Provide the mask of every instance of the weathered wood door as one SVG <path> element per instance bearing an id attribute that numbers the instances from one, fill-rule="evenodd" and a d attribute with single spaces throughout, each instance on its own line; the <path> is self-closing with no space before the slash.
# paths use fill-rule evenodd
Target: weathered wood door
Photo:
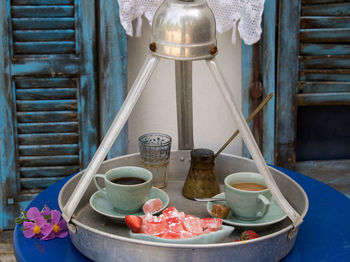
<path id="1" fill-rule="evenodd" d="M 0 228 L 10 228 L 14 226 L 13 218 L 18 215 L 20 207 L 24 207 L 39 191 L 65 176 L 76 172 L 87 165 L 97 146 L 99 129 L 97 123 L 98 113 L 95 60 L 95 0 L 74 1 L 73 0 L 1 0 L 0 5 L 0 99 L 1 175 Z"/>
<path id="2" fill-rule="evenodd" d="M 329 184 L 349 195 L 350 175 L 350 38 L 350 2 L 343 0 L 302 0 L 300 1 L 280 1 L 280 24 L 278 76 L 279 104 L 277 114 L 277 164 L 288 167 L 295 168 L 299 171 L 304 172 Z"/>

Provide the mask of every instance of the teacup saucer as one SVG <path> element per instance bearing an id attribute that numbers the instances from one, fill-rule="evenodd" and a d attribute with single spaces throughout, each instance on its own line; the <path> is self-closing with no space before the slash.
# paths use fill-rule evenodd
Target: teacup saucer
<path id="1" fill-rule="evenodd" d="M 119 222 L 124 222 L 124 219 L 127 214 L 124 214 L 117 212 L 107 199 L 104 196 L 102 192 L 98 191 L 97 190 L 90 198 L 90 205 L 96 212 L 100 214 L 108 217 L 114 221 Z M 153 213 L 153 215 L 158 213 L 165 209 L 168 206 L 169 202 L 169 198 L 167 194 L 162 190 L 155 187 L 152 187 L 149 199 L 155 198 L 159 198 L 162 202 L 162 204 L 163 204 L 161 209 Z M 129 215 L 143 216 L 144 212 L 140 209 L 138 212 Z"/>
<path id="2" fill-rule="evenodd" d="M 284 212 L 279 206 L 276 201 L 272 198 L 271 201 L 269 210 L 266 215 L 262 218 L 252 221 L 243 220 L 234 216 L 230 210 L 228 217 L 224 219 L 223 220 L 224 223 L 238 227 L 243 228 L 255 228 L 264 227 L 281 221 L 287 217 L 287 216 Z M 207 202 L 207 211 L 211 216 L 211 212 L 213 204 L 223 204 L 227 206 L 226 201 L 215 201 L 211 202 Z M 215 198 L 225 198 L 225 193 L 221 193 L 215 196 L 213 197 Z"/>

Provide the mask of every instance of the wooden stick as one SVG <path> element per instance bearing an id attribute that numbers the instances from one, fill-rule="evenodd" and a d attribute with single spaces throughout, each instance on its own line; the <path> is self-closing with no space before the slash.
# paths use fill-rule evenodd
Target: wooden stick
<path id="1" fill-rule="evenodd" d="M 272 97 L 273 96 L 273 92 L 269 94 L 259 105 L 250 115 L 246 121 L 248 123 L 256 116 Z M 214 156 L 215 159 L 225 148 L 226 148 L 228 144 L 230 144 L 235 137 L 239 134 L 239 129 L 237 129 L 234 133 L 228 140 L 217 152 Z"/>

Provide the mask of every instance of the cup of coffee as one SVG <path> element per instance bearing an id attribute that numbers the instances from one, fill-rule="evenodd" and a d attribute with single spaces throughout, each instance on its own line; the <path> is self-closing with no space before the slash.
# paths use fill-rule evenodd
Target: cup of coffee
<path id="1" fill-rule="evenodd" d="M 256 220 L 265 216 L 269 209 L 271 198 L 272 196 L 264 181 L 263 177 L 259 173 L 247 172 L 238 172 L 227 176 L 224 181 L 224 185 L 226 198 L 226 201 L 229 207 L 233 212 L 235 216 L 241 219 L 246 220 Z"/>
<path id="2" fill-rule="evenodd" d="M 112 169 L 103 174 L 96 174 L 94 177 L 95 186 L 103 193 L 105 197 L 114 207 L 119 212 L 125 214 L 129 214 L 137 212 L 149 198 L 152 187 L 152 181 L 153 177 L 151 172 L 144 168 L 133 166 L 125 166 Z M 98 178 L 104 178 L 105 189 L 99 183 Z"/>

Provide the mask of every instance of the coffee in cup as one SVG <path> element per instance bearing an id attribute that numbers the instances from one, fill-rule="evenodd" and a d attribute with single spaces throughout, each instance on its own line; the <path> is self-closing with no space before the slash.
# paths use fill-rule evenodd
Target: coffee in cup
<path id="1" fill-rule="evenodd" d="M 133 166 L 125 166 L 112 169 L 103 174 L 96 174 L 94 178 L 95 184 L 99 191 L 103 193 L 105 197 L 114 207 L 119 212 L 125 214 L 130 214 L 139 211 L 142 206 L 149 198 L 152 187 L 152 181 L 153 177 L 151 172 L 144 168 Z M 105 189 L 99 183 L 98 178 L 104 178 Z"/>
<path id="2" fill-rule="evenodd" d="M 233 187 L 241 190 L 250 191 L 261 191 L 267 189 L 267 187 L 266 186 L 255 183 L 247 182 L 243 182 L 245 183 L 235 183 L 229 184 Z"/>
<path id="3" fill-rule="evenodd" d="M 235 216 L 241 219 L 246 220 L 255 220 L 263 217 L 268 212 L 272 195 L 266 185 L 263 178 L 260 174 L 251 172 L 241 172 L 237 173 L 234 173 L 226 177 L 224 181 L 224 185 L 227 204 L 232 211 Z"/>

